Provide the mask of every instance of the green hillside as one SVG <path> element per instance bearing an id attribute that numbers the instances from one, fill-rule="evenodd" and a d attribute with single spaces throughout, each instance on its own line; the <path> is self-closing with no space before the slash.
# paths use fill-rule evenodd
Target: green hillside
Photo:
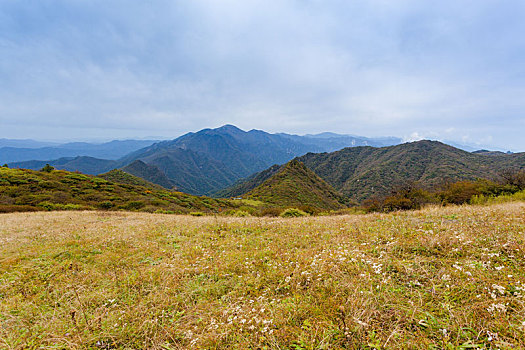
<path id="1" fill-rule="evenodd" d="M 135 176 L 124 171 L 120 169 L 115 169 L 106 173 L 96 176 L 111 182 L 129 185 L 140 186 L 152 189 L 159 191 L 165 191 L 166 188 L 148 181 L 140 177 Z"/>
<path id="2" fill-rule="evenodd" d="M 247 193 L 244 197 L 261 201 L 283 207 L 293 207 L 308 206 L 326 210 L 332 210 L 344 208 L 344 201 L 343 197 L 302 163 L 293 159 L 285 165 L 275 174 L 265 181 L 260 185 Z"/>
<path id="3" fill-rule="evenodd" d="M 126 176 L 119 172 L 113 172 L 104 175 L 105 178 L 59 170 L 55 170 L 48 172 L 23 169 L 11 169 L 4 167 L 0 167 L 0 212 L 48 210 L 78 210 L 82 209 L 129 210 L 134 211 L 186 213 L 197 211 L 213 213 L 229 209 L 234 209 L 238 206 L 232 201 L 193 196 L 178 192 L 171 192 L 131 177 L 131 175 Z M 130 183 L 118 183 L 126 181 Z"/>
<path id="4" fill-rule="evenodd" d="M 446 182 L 454 182 L 464 180 L 474 180 L 478 178 L 491 179 L 496 178 L 502 169 L 511 168 L 525 168 L 525 153 L 507 154 L 476 154 L 463 151 L 436 141 L 426 141 L 426 140 L 388 147 L 377 148 L 369 147 L 362 147 L 346 148 L 338 152 L 316 154 L 310 153 L 296 159 L 302 162 L 324 180 L 345 195 L 357 201 L 361 201 L 374 196 L 382 196 L 388 194 L 394 186 L 409 182 L 414 182 L 428 189 L 434 188 Z"/>

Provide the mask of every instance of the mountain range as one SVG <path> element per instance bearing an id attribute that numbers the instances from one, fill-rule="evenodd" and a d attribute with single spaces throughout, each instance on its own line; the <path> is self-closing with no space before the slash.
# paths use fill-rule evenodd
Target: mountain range
<path id="1" fill-rule="evenodd" d="M 303 136 L 284 134 L 272 134 L 259 130 L 244 131 L 232 125 L 226 125 L 215 129 L 206 129 L 193 133 L 189 133 L 170 141 L 158 142 L 130 153 L 116 160 L 90 157 L 65 157 L 53 160 L 15 162 L 9 163 L 10 167 L 38 169 L 48 163 L 56 168 L 93 174 L 103 173 L 116 168 L 121 168 L 129 173 L 169 188 L 175 187 L 180 191 L 197 195 L 209 195 L 231 185 L 238 180 L 265 169 L 274 164 L 283 164 L 296 157 L 311 152 L 330 152 L 346 147 L 360 145 L 382 146 L 400 143 L 402 139 L 392 138 L 379 138 L 375 139 L 348 135 L 326 134 Z M 134 163 L 141 160 L 142 164 Z"/>
<path id="2" fill-rule="evenodd" d="M 56 168 L 95 175 L 118 169 L 166 188 L 196 195 L 206 195 L 216 197 L 236 197 L 245 195 L 275 176 L 282 176 L 283 165 L 294 158 L 312 172 L 305 176 L 311 180 L 318 176 L 325 183 L 332 187 L 327 193 L 332 190 L 357 203 L 374 196 L 384 196 L 395 186 L 409 181 L 417 183 L 426 188 L 432 188 L 448 181 L 471 180 L 478 178 L 494 178 L 502 168 L 525 168 L 525 153 L 508 154 L 483 150 L 471 153 L 436 141 L 420 141 L 401 144 L 401 139 L 391 138 L 370 138 L 329 133 L 302 136 L 285 134 L 272 134 L 259 130 L 244 131 L 232 125 L 226 125 L 218 128 L 189 133 L 170 141 L 155 142 L 134 150 L 117 159 L 101 158 L 86 156 L 64 157 L 53 160 L 26 161 L 9 163 L 10 167 L 39 169 L 48 163 Z M 117 145 L 136 148 L 140 145 L 132 142 L 118 141 L 102 145 L 101 149 Z M 285 173 L 287 179 L 297 177 L 297 182 L 307 183 L 296 166 L 295 171 Z M 70 144 L 69 148 L 82 148 L 81 144 Z"/>
<path id="3" fill-rule="evenodd" d="M 47 160 L 63 158 L 72 158 L 80 156 L 86 156 L 113 160 L 118 159 L 132 152 L 150 145 L 157 142 L 156 140 L 116 140 L 109 142 L 97 144 L 82 142 L 76 142 L 61 144 L 43 143 L 31 140 L 18 140 L 0 139 L 0 164 L 36 160 Z"/>
<path id="4" fill-rule="evenodd" d="M 425 140 L 386 147 L 351 147 L 329 153 L 309 153 L 296 159 L 346 197 L 357 202 L 361 202 L 366 199 L 388 195 L 393 188 L 408 183 L 415 183 L 426 189 L 433 189 L 448 182 L 455 182 L 465 180 L 487 179 L 492 180 L 497 178 L 501 170 L 510 168 L 519 169 L 525 168 L 525 153 L 508 154 L 500 152 L 484 152 L 470 153 L 436 141 Z M 219 192 L 222 197 L 249 195 L 256 188 L 276 175 L 280 168 L 272 167 L 249 177 Z"/>

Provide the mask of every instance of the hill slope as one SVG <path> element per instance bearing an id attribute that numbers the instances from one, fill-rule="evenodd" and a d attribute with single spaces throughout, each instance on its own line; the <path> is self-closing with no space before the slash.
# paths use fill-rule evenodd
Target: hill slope
<path id="1" fill-rule="evenodd" d="M 296 160 L 292 160 L 282 167 L 278 171 L 260 185 L 246 194 L 245 197 L 284 207 L 303 206 L 309 206 L 327 210 L 342 209 L 344 200 L 342 195 L 338 193 L 329 185 L 310 170 L 306 168 L 304 164 Z"/>
<path id="2" fill-rule="evenodd" d="M 387 194 L 393 186 L 410 181 L 414 181 L 427 188 L 437 186 L 447 181 L 474 180 L 478 178 L 495 178 L 501 169 L 513 167 L 518 168 L 525 168 L 525 153 L 507 154 L 493 154 L 489 155 L 469 153 L 436 141 L 419 141 L 395 146 L 379 148 L 365 147 L 346 148 L 337 152 L 316 154 L 309 153 L 297 159 L 335 188 L 354 200 L 361 201 L 372 196 Z"/>
<path id="3" fill-rule="evenodd" d="M 101 174 L 97 176 L 108 181 L 115 183 L 129 185 L 140 186 L 151 189 L 159 191 L 165 191 L 166 188 L 148 181 L 140 177 L 135 176 L 120 169 L 114 169 L 106 173 Z"/>
<path id="4" fill-rule="evenodd" d="M 11 169 L 0 166 L 0 212 L 38 210 L 69 209 L 90 209 L 154 211 L 168 211 L 178 213 L 186 213 L 193 211 L 216 212 L 237 207 L 229 201 L 194 196 L 178 192 L 170 192 L 140 181 L 127 174 L 127 179 L 123 181 L 109 181 L 103 178 L 59 170 L 48 172 L 36 171 L 24 169 Z M 103 175 L 109 180 L 124 174 L 114 172 Z"/>

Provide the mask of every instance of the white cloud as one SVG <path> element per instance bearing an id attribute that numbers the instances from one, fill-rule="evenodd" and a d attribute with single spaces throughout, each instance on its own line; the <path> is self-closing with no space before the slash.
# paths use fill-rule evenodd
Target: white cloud
<path id="1" fill-rule="evenodd" d="M 522 135 L 525 105 L 525 72 L 522 64 L 525 51 L 524 23 L 525 5 L 516 0 L 503 3 L 490 1 L 445 2 L 395 1 L 233 1 L 194 0 L 190 2 L 155 1 L 136 3 L 121 0 L 108 2 L 75 2 L 54 0 L 45 3 L 4 2 L 0 4 L 0 77 L 4 83 L 0 87 L 0 137 L 10 137 L 30 123 L 51 127 L 60 126 L 77 130 L 126 130 L 130 136 L 170 135 L 231 122 L 247 129 L 253 128 L 301 133 L 331 131 L 368 135 L 410 135 L 415 130 L 423 137 L 447 137 L 460 141 L 465 134 L 472 140 L 491 140 L 492 144 L 525 149 Z M 59 139 L 66 129 L 57 128 L 55 137 Z M 38 137 L 28 127 L 26 137 Z"/>

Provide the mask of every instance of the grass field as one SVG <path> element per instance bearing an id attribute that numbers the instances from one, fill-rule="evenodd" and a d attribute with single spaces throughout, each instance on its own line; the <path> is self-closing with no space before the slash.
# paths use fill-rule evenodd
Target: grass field
<path id="1" fill-rule="evenodd" d="M 208 348 L 213 349 L 332 349 L 353 348 L 388 349 L 417 348 L 459 349 L 476 348 L 524 349 L 525 342 L 525 203 L 516 202 L 489 206 L 437 207 L 411 212 L 288 219 L 200 217 L 139 213 L 103 212 L 43 212 L 0 215 L 0 349 L 144 349 Z"/>

